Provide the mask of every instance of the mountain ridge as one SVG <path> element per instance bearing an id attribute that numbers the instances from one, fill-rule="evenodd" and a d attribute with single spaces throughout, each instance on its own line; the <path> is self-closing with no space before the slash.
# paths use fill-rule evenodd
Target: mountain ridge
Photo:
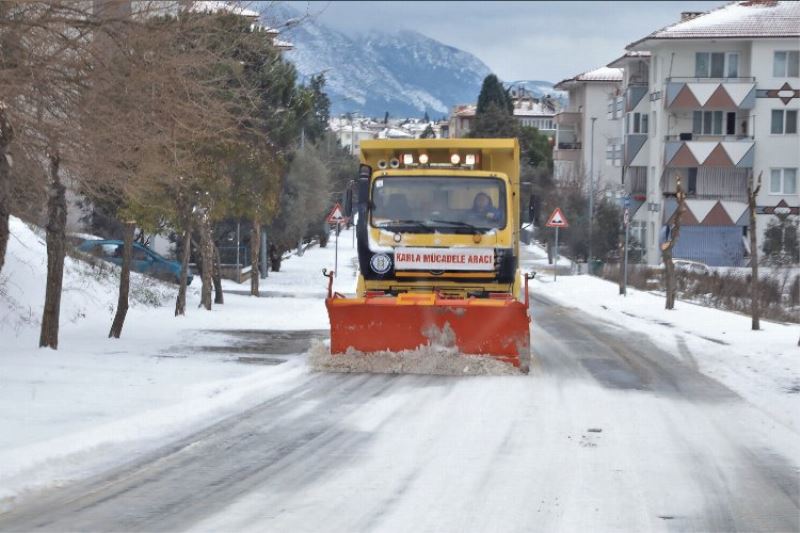
<path id="1" fill-rule="evenodd" d="M 295 48 L 285 53 L 286 59 L 294 63 L 302 80 L 316 74 L 324 73 L 326 78 L 326 90 L 331 100 L 331 114 L 336 115 L 350 112 L 381 118 L 386 112 L 395 117 L 420 117 L 427 113 L 431 118 L 446 117 L 454 105 L 476 102 L 483 79 L 492 71 L 479 58 L 467 52 L 412 30 L 404 29 L 392 32 L 376 31 L 349 34 L 333 29 L 311 16 L 305 16 L 285 4 L 270 6 L 269 13 L 262 13 L 262 19 L 267 25 L 280 28 L 289 19 L 300 19 L 299 23 L 290 25 L 281 32 L 281 39 L 291 42 Z"/>

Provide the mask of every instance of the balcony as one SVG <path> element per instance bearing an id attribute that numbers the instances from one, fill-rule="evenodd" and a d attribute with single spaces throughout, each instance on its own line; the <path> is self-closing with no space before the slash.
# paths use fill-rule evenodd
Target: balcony
<path id="1" fill-rule="evenodd" d="M 561 112 L 556 114 L 555 117 L 555 121 L 557 125 L 574 126 L 580 124 L 583 113 L 579 112 Z"/>
<path id="2" fill-rule="evenodd" d="M 646 195 L 647 189 L 647 167 L 643 166 L 638 166 L 634 167 L 629 167 L 625 169 L 624 180 L 624 187 L 626 192 L 633 197 L 641 197 Z"/>
<path id="3" fill-rule="evenodd" d="M 704 109 L 727 110 L 749 110 L 755 107 L 756 92 L 754 78 L 674 78 L 667 78 L 666 89 L 665 108 L 672 110 L 697 110 Z"/>
<path id="4" fill-rule="evenodd" d="M 660 181 L 660 189 L 664 197 L 675 197 L 677 177 L 681 178 L 682 188 L 690 200 L 716 200 L 742 202 L 747 201 L 747 185 L 750 169 L 740 168 L 698 168 L 696 169 L 672 169 L 668 172 L 664 172 Z"/>
<path id="5" fill-rule="evenodd" d="M 666 136 L 665 141 L 665 150 L 664 155 L 665 167 L 676 168 L 708 167 L 721 168 L 753 168 L 755 141 L 748 137 L 724 136 L 695 136 L 691 134 L 683 134 L 679 136 Z"/>
<path id="6" fill-rule="evenodd" d="M 560 143 L 553 149 L 553 159 L 557 161 L 578 161 L 581 153 L 581 143 Z"/>
<path id="7" fill-rule="evenodd" d="M 649 148 L 647 144 L 648 134 L 626 134 L 624 145 L 624 162 L 625 166 L 647 166 L 649 161 Z"/>
<path id="8" fill-rule="evenodd" d="M 629 85 L 625 92 L 625 111 L 628 112 L 634 110 L 648 93 L 648 85 Z"/>

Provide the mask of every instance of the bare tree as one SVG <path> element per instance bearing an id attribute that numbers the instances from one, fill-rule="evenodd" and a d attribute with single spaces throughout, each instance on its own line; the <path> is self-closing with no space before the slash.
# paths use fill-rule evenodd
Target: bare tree
<path id="1" fill-rule="evenodd" d="M 758 173 L 757 184 L 753 172 L 750 172 L 749 181 L 747 192 L 748 197 L 750 248 L 751 276 L 751 282 L 750 286 L 751 294 L 751 306 L 752 330 L 760 330 L 760 304 L 758 262 L 759 264 L 757 242 L 756 211 L 756 206 L 757 196 L 760 192 L 762 177 L 762 173 Z"/>
<path id="2" fill-rule="evenodd" d="M 686 208 L 685 203 L 685 194 L 682 189 L 679 175 L 676 179 L 676 194 L 677 208 L 671 219 L 672 223 L 671 230 L 668 235 L 666 241 L 661 245 L 662 257 L 665 269 L 664 270 L 666 293 L 666 297 L 665 308 L 669 310 L 674 309 L 677 289 L 676 287 L 675 270 L 672 254 L 672 251 L 680 236 L 681 220 Z"/>
<path id="3" fill-rule="evenodd" d="M 252 223 L 252 228 L 250 233 L 251 253 L 251 270 L 250 277 L 251 283 L 250 294 L 257 297 L 260 295 L 259 290 L 259 283 L 260 277 L 259 264 L 261 241 L 261 225 L 260 220 L 254 219 Z"/>
<path id="4" fill-rule="evenodd" d="M 48 204 L 48 221 L 46 229 L 47 265 L 47 276 L 45 301 L 40 333 L 39 346 L 57 349 L 58 345 L 59 322 L 66 241 L 66 220 L 67 214 L 65 194 L 67 189 L 63 184 L 59 175 L 60 167 L 60 157 L 56 149 L 48 155 L 50 166 L 50 182 Z"/>
<path id="5" fill-rule="evenodd" d="M 109 338 L 120 338 L 129 305 L 130 270 L 132 259 L 132 246 L 135 229 L 135 221 L 126 221 L 124 230 L 123 261 L 121 273 L 117 308 L 109 334 Z"/>
<path id="6" fill-rule="evenodd" d="M 201 287 L 201 296 L 200 307 L 204 307 L 207 310 L 211 310 L 212 306 L 213 245 L 208 212 L 204 209 L 198 211 L 198 230 L 200 237 L 200 242 L 199 249 L 200 253 L 202 286 Z"/>
<path id="7" fill-rule="evenodd" d="M 11 182 L 11 157 L 9 153 L 9 148 L 14 137 L 14 132 L 10 122 L 7 116 L 5 104 L 0 100 L 0 272 L 4 265 L 5 254 L 10 232 L 9 228 L 10 206 Z"/>
<path id="8" fill-rule="evenodd" d="M 185 217 L 183 228 L 183 240 L 182 238 L 183 247 L 181 257 L 181 268 L 180 273 L 179 288 L 176 300 L 175 316 L 185 315 L 188 269 L 188 265 L 191 251 L 192 219 L 191 215 Z"/>
<path id="9" fill-rule="evenodd" d="M 214 304 L 224 304 L 224 298 L 221 277 L 221 259 L 219 249 L 212 241 L 213 251 L 214 256 L 213 267 L 214 300 Z"/>

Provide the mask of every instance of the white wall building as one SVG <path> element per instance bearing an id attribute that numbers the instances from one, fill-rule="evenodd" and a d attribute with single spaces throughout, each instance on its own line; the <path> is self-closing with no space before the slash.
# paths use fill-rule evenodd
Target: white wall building
<path id="1" fill-rule="evenodd" d="M 557 128 L 553 154 L 554 164 L 554 175 L 557 181 L 576 181 L 588 183 L 589 173 L 593 172 L 595 187 L 615 190 L 621 188 L 621 164 L 613 157 L 607 158 L 608 146 L 615 147 L 610 154 L 618 155 L 621 143 L 618 117 L 608 113 L 608 99 L 617 98 L 621 93 L 623 73 L 621 68 L 602 67 L 559 82 L 553 88 L 568 91 L 569 101 L 567 108 L 556 114 L 555 119 Z"/>
<path id="2" fill-rule="evenodd" d="M 797 130 L 800 111 L 800 2 L 752 1 L 731 3 L 708 13 L 684 13 L 680 21 L 629 45 L 627 54 L 610 65 L 625 67 L 625 186 L 635 200 L 633 219 L 646 245 L 648 263 L 660 262 L 660 246 L 676 208 L 674 194 L 677 177 L 688 194 L 687 211 L 682 219 L 682 233 L 674 251 L 675 256 L 698 260 L 714 265 L 744 265 L 749 252 L 747 198 L 749 175 L 763 175 L 762 189 L 757 199 L 759 247 L 763 237 L 763 232 L 775 212 L 797 215 L 800 204 L 798 189 L 800 178 L 800 137 Z"/>
<path id="3" fill-rule="evenodd" d="M 536 97 L 522 86 L 509 89 L 514 107 L 513 114 L 521 125 L 536 128 L 542 133 L 554 139 L 556 130 L 555 116 L 559 109 L 559 102 L 548 96 Z M 467 137 L 474 127 L 477 106 L 473 104 L 457 105 L 452 109 L 449 120 L 448 131 L 450 137 L 457 138 Z"/>

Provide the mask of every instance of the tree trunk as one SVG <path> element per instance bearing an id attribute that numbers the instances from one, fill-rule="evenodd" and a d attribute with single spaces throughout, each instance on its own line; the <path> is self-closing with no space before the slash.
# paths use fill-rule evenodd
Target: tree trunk
<path id="1" fill-rule="evenodd" d="M 8 150 L 13 139 L 14 133 L 10 123 L 7 118 L 5 105 L 0 101 L 0 273 L 2 270 L 4 263 L 8 240 L 10 235 L 9 223 L 10 211 L 10 196 L 11 162 Z"/>
<path id="2" fill-rule="evenodd" d="M 213 244 L 210 232 L 211 230 L 207 212 L 202 212 L 199 216 L 200 248 L 200 259 L 202 263 L 202 270 L 201 277 L 202 281 L 200 306 L 210 311 L 212 307 Z"/>
<path id="3" fill-rule="evenodd" d="M 190 215 L 185 217 L 185 229 L 183 237 L 183 244 L 179 289 L 176 301 L 175 316 L 185 315 L 187 286 L 188 266 L 191 248 L 191 236 L 192 228 L 191 223 L 192 217 Z"/>
<path id="4" fill-rule="evenodd" d="M 216 304 L 224 304 L 224 298 L 221 280 L 221 259 L 219 250 L 217 246 L 213 244 L 214 257 L 213 280 L 215 297 L 213 302 Z"/>
<path id="5" fill-rule="evenodd" d="M 665 270 L 664 269 L 666 296 L 665 308 L 668 310 L 674 310 L 676 295 L 676 288 L 675 271 L 672 251 L 679 238 L 681 228 L 682 216 L 685 211 L 685 194 L 682 190 L 680 177 L 676 178 L 676 198 L 678 205 L 673 217 L 673 228 L 668 240 L 663 243 L 661 247 Z"/>
<path id="6" fill-rule="evenodd" d="M 669 248 L 662 251 L 662 256 L 665 268 L 665 278 L 666 300 L 665 308 L 669 310 L 674 309 L 676 290 L 675 269 L 672 257 L 671 245 Z"/>
<path id="7" fill-rule="evenodd" d="M 748 188 L 748 202 L 749 212 L 750 254 L 752 276 L 750 288 L 751 296 L 751 326 L 752 330 L 760 330 L 760 313 L 758 265 L 758 257 L 756 225 L 756 198 L 760 190 L 761 182 L 761 174 L 759 174 L 758 183 L 756 187 L 753 173 L 751 172 Z"/>
<path id="8" fill-rule="evenodd" d="M 279 272 L 281 267 L 282 259 L 282 254 L 280 253 L 275 245 L 270 245 L 268 251 L 270 263 L 271 270 L 274 272 Z"/>
<path id="9" fill-rule="evenodd" d="M 66 242 L 65 230 L 66 226 L 66 213 L 67 209 L 65 193 L 65 187 L 61 182 L 59 174 L 60 166 L 60 157 L 57 152 L 49 155 L 50 169 L 50 184 L 48 194 L 48 220 L 46 228 L 47 267 L 46 293 L 41 328 L 39 346 L 57 349 L 58 341 L 60 309 Z"/>
<path id="10" fill-rule="evenodd" d="M 135 225 L 133 221 L 129 221 L 124 223 L 123 254 L 123 260 L 121 273 L 117 308 L 109 334 L 109 338 L 120 338 L 129 305 L 130 272 L 132 260 L 133 240 L 135 229 Z"/>
<path id="11" fill-rule="evenodd" d="M 253 222 L 250 236 L 251 252 L 251 274 L 250 278 L 251 282 L 251 296 L 259 297 L 259 283 L 260 279 L 259 264 L 261 233 L 260 220 L 253 220 Z"/>

